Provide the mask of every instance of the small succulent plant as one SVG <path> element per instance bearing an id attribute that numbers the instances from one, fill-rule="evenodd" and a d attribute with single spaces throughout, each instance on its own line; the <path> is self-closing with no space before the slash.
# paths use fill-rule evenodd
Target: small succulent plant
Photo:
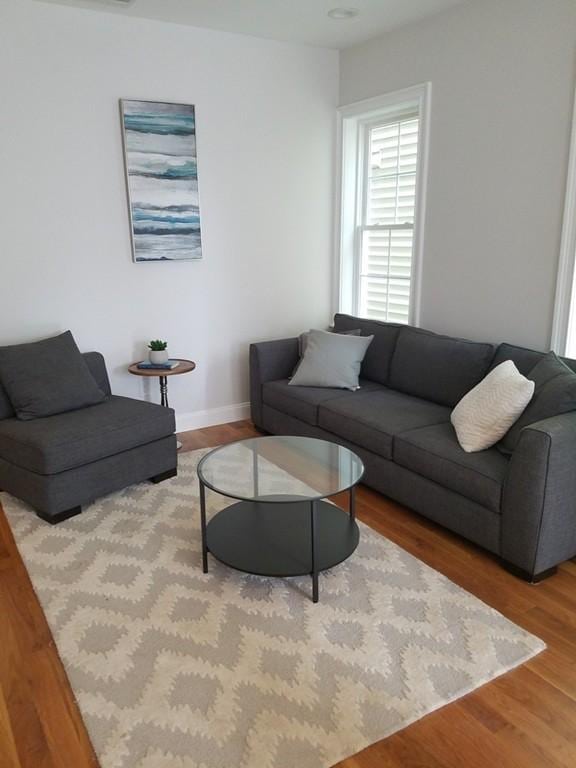
<path id="1" fill-rule="evenodd" d="M 148 345 L 148 348 L 152 351 L 163 351 L 167 349 L 168 343 L 165 341 L 160 340 L 151 340 Z"/>

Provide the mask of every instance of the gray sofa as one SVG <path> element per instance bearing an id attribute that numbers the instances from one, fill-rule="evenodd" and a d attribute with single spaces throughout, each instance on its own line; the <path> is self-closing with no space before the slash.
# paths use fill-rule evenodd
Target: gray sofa
<path id="1" fill-rule="evenodd" d="M 81 512 L 81 507 L 100 496 L 147 479 L 157 482 L 177 474 L 177 457 L 174 411 L 170 408 L 134 399 L 112 395 L 104 359 L 100 353 L 93 352 L 82 355 L 96 381 L 107 397 L 103 402 L 77 410 L 23 422 L 16 418 L 9 400 L 0 385 L 0 488 L 29 503 L 41 518 L 51 523 L 56 523 Z"/>
<path id="2" fill-rule="evenodd" d="M 553 573 L 557 564 L 576 555 L 576 411 L 541 421 L 524 428 L 512 456 L 503 455 L 496 447 L 470 455 L 461 449 L 449 420 L 452 407 L 497 364 L 510 358 L 525 375 L 541 357 L 542 353 L 504 343 L 499 345 L 461 340 L 410 327 L 367 320 L 339 314 L 334 319 L 335 330 L 361 329 L 363 335 L 374 335 L 361 369 L 361 389 L 355 392 L 332 389 L 288 386 L 288 378 L 298 360 L 298 338 L 256 343 L 250 346 L 250 389 L 252 420 L 257 427 L 269 433 L 311 436 L 331 440 L 350 447 L 365 461 L 364 483 L 499 556 L 508 569 L 533 583 Z M 564 361 L 576 371 L 576 360 Z"/>

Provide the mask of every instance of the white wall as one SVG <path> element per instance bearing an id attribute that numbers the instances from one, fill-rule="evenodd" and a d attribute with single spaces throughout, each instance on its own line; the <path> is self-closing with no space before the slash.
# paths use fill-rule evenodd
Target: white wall
<path id="1" fill-rule="evenodd" d="M 341 105 L 427 81 L 432 81 L 431 135 L 423 271 L 421 325 L 432 329 L 479 339 L 506 340 L 539 348 L 549 347 L 576 71 L 576 4 L 571 0 L 479 0 L 343 52 L 341 59 Z"/>
<path id="2" fill-rule="evenodd" d="M 82 350 L 99 349 L 106 355 L 115 393 L 158 399 L 157 388 L 125 373 L 127 363 L 143 356 L 148 338 L 168 338 L 172 355 L 196 359 L 197 372 L 170 380 L 170 398 L 180 417 L 180 427 L 225 420 L 240 413 L 234 406 L 248 399 L 247 353 L 249 341 L 291 335 L 313 325 L 324 325 L 329 318 L 332 220 L 333 115 L 337 99 L 338 67 L 337 52 L 22 0 L 0 0 L 0 344 L 42 338 L 70 327 Z M 203 262 L 132 264 L 118 110 L 119 97 L 187 102 L 196 104 L 200 196 L 204 258 Z"/>

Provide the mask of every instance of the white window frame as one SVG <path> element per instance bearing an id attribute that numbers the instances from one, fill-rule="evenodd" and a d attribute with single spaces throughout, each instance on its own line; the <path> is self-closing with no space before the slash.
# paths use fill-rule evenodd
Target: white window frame
<path id="1" fill-rule="evenodd" d="M 335 223 L 336 264 L 333 294 L 334 311 L 358 315 L 359 277 L 361 246 L 359 239 L 359 225 L 367 181 L 364 152 L 366 130 L 388 117 L 392 120 L 397 116 L 410 110 L 417 111 L 419 119 L 419 128 L 413 244 L 409 324 L 420 325 L 421 281 L 426 191 L 427 184 L 431 89 L 431 82 L 421 84 L 338 108 L 337 139 L 338 156 L 337 173 L 337 192 Z"/>
<path id="2" fill-rule="evenodd" d="M 562 230 L 551 338 L 550 348 L 561 355 L 576 357 L 576 271 L 575 267 L 576 255 L 576 94 L 575 96 L 572 121 L 571 137 Z"/>

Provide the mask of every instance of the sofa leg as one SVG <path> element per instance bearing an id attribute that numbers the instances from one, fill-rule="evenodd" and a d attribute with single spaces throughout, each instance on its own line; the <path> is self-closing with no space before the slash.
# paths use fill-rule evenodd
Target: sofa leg
<path id="1" fill-rule="evenodd" d="M 159 474 L 150 478 L 150 482 L 157 484 L 166 480 L 177 476 L 177 467 Z"/>
<path id="2" fill-rule="evenodd" d="M 57 524 L 77 515 L 79 515 L 82 511 L 82 506 L 77 506 L 52 515 L 36 510 L 36 515 L 41 519 L 53 525 Z"/>
<path id="3" fill-rule="evenodd" d="M 535 574 L 526 571 L 511 563 L 502 560 L 502 565 L 507 571 L 521 579 L 532 584 L 537 584 L 542 581 L 553 575 L 557 572 L 557 566 L 555 566 Z"/>

